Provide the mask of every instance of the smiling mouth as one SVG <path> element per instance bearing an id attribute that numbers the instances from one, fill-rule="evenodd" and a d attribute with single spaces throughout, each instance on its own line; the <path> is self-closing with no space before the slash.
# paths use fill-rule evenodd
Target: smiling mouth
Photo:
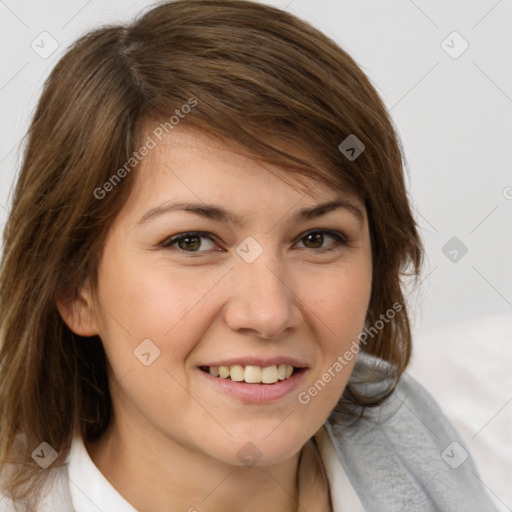
<path id="1" fill-rule="evenodd" d="M 274 384 L 278 382 L 286 380 L 301 369 L 289 365 L 281 364 L 262 367 L 260 366 L 244 366 L 240 365 L 224 366 L 199 366 L 201 370 L 215 377 L 228 380 L 235 382 L 242 382 L 254 384 Z"/>

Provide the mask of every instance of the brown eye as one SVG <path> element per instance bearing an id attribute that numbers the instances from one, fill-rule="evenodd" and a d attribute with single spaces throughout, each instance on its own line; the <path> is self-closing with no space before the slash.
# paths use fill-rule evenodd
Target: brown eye
<path id="1" fill-rule="evenodd" d="M 201 245 L 201 241 L 199 236 L 195 235 L 191 235 L 193 236 L 186 236 L 179 239 L 178 238 L 177 244 L 180 249 L 187 250 L 191 249 L 189 250 L 195 251 L 199 249 Z"/>
<path id="2" fill-rule="evenodd" d="M 300 239 L 305 244 L 306 248 L 313 249 L 318 249 L 331 250 L 336 248 L 347 244 L 346 238 L 340 233 L 335 231 L 323 230 L 316 230 L 308 233 Z M 335 243 L 332 243 L 325 247 L 322 247 L 327 237 L 335 240 Z"/>
<path id="3" fill-rule="evenodd" d="M 189 233 L 183 233 L 173 237 L 164 242 L 163 242 L 162 246 L 166 248 L 175 248 L 185 252 L 203 252 L 211 249 L 198 250 L 204 246 L 203 240 L 209 240 L 214 244 L 212 237 L 207 235 L 203 233 L 195 232 L 191 232 Z"/>

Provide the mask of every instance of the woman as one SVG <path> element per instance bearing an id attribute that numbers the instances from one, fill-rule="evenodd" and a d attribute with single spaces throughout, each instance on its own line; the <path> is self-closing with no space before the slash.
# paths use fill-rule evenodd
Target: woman
<path id="1" fill-rule="evenodd" d="M 4 510 L 18 503 L 28 510 L 178 511 L 296 511 L 494 510 L 460 438 L 428 394 L 404 373 L 411 351 L 408 313 L 400 282 L 404 275 L 418 276 L 423 251 L 405 191 L 400 144 L 384 106 L 365 75 L 344 51 L 312 27 L 283 11 L 248 1 L 188 0 L 161 4 L 129 26 L 103 27 L 84 36 L 62 58 L 47 81 L 30 129 L 27 147 L 4 237 L 0 318 L 2 329 L 0 400 L 0 440 Z"/>

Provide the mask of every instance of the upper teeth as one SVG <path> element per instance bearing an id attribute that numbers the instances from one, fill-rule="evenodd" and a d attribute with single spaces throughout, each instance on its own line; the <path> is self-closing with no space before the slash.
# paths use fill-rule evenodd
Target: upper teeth
<path id="1" fill-rule="evenodd" d="M 270 384 L 275 383 L 279 380 L 284 380 L 292 375 L 293 371 L 293 366 L 289 365 L 282 364 L 263 367 L 257 366 L 245 366 L 240 365 L 226 366 L 215 366 L 209 367 L 209 373 L 214 376 L 224 378 L 231 378 L 232 381 L 240 382 L 244 381 L 248 383 L 266 383 Z"/>

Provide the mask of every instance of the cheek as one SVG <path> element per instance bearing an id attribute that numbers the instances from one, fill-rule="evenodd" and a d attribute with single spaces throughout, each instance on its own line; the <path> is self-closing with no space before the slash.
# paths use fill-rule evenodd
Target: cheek
<path id="1" fill-rule="evenodd" d="M 129 333 L 133 343 L 138 339 L 154 337 L 162 341 L 166 338 L 171 338 L 170 333 L 187 325 L 187 316 L 205 293 L 205 286 L 197 286 L 194 277 L 182 272 L 171 272 L 165 261 L 147 263 L 140 258 L 128 254 L 105 263 L 104 270 L 100 272 L 100 299 L 102 304 L 104 323 L 117 331 L 124 330 L 125 334 Z"/>
<path id="2" fill-rule="evenodd" d="M 158 262 L 148 265 L 139 259 L 127 257 L 119 258 L 105 262 L 104 270 L 100 268 L 99 281 L 100 285 L 99 292 L 101 325 L 100 336 L 116 382 L 122 383 L 120 387 L 131 403 L 129 407 L 137 407 L 144 415 L 158 417 L 162 410 L 174 410 L 178 403 L 184 410 L 189 396 L 182 390 L 189 378 L 182 363 L 193 348 L 200 330 L 205 328 L 198 313 L 202 311 L 201 298 L 211 286 L 194 286 L 195 280 L 183 273 L 169 271 L 168 264 Z"/>
<path id="3" fill-rule="evenodd" d="M 320 280 L 312 279 L 303 294 L 307 299 L 306 303 L 312 315 L 317 317 L 316 323 L 322 324 L 327 335 L 322 336 L 321 339 L 329 338 L 329 342 L 326 348 L 339 349 L 343 347 L 347 340 L 359 334 L 363 328 L 371 293 L 371 274 L 366 265 L 354 265 L 334 272 L 324 274 Z"/>
<path id="4" fill-rule="evenodd" d="M 311 292 L 307 303 L 312 319 L 310 323 L 316 325 L 318 330 L 316 334 L 319 363 L 301 391 L 297 401 L 312 413 L 321 417 L 327 416 L 339 400 L 348 381 L 356 360 L 359 344 L 359 335 L 363 329 L 371 293 L 371 274 L 366 266 L 360 265 L 345 269 L 324 277 L 321 282 L 310 288 Z"/>

